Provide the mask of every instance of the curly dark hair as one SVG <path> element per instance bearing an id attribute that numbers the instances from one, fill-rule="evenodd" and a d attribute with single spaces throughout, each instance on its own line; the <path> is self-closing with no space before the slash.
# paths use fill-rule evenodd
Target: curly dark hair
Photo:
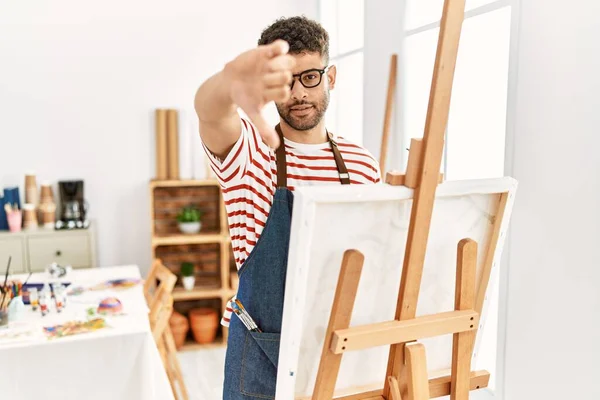
<path id="1" fill-rule="evenodd" d="M 279 39 L 285 40 L 290 46 L 289 54 L 298 54 L 311 52 L 320 53 L 326 64 L 329 60 L 329 36 L 327 32 L 319 23 L 304 16 L 296 16 L 287 18 L 281 18 L 277 20 L 263 31 L 257 45 L 264 45 L 269 44 Z"/>

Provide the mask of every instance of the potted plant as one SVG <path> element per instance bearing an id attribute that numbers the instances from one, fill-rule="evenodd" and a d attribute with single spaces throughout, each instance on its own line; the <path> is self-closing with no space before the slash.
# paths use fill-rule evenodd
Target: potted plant
<path id="1" fill-rule="evenodd" d="M 201 220 L 202 212 L 192 205 L 188 205 L 190 206 L 183 207 L 177 215 L 177 219 L 180 231 L 187 234 L 194 234 L 199 232 L 201 228 Z"/>
<path id="2" fill-rule="evenodd" d="M 189 262 L 183 262 L 181 265 L 181 273 L 183 285 L 186 290 L 193 290 L 195 283 L 194 264 Z"/>

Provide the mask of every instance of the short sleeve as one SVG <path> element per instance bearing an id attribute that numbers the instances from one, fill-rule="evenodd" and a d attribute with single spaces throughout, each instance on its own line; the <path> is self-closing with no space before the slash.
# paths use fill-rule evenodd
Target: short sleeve
<path id="1" fill-rule="evenodd" d="M 240 118 L 241 128 L 241 132 L 240 136 L 228 154 L 223 160 L 215 155 L 202 143 L 204 149 L 209 159 L 211 168 L 215 174 L 220 184 L 223 188 L 227 188 L 237 185 L 244 177 L 248 172 L 258 168 L 264 171 L 270 171 L 271 151 L 269 147 L 263 141 L 256 128 L 250 121 L 245 118 Z"/>

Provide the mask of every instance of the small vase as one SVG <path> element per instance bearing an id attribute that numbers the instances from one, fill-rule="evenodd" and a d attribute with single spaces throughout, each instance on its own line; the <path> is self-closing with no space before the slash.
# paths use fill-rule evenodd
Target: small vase
<path id="1" fill-rule="evenodd" d="M 186 276 L 182 278 L 184 288 L 189 291 L 193 290 L 195 285 L 195 277 L 193 276 Z"/>
<path id="2" fill-rule="evenodd" d="M 180 222 L 178 225 L 181 232 L 187 234 L 196 234 L 200 231 L 201 227 L 201 222 Z"/>
<path id="3" fill-rule="evenodd" d="M 176 348 L 179 349 L 184 345 L 187 334 L 189 330 L 189 322 L 187 318 L 183 315 L 177 312 L 173 312 L 172 316 L 170 318 L 170 326 L 173 336 L 175 343 Z"/>
<path id="4" fill-rule="evenodd" d="M 218 326 L 218 315 L 216 310 L 211 308 L 198 308 L 190 310 L 189 315 L 191 328 L 196 342 L 203 344 L 212 343 L 216 337 Z"/>

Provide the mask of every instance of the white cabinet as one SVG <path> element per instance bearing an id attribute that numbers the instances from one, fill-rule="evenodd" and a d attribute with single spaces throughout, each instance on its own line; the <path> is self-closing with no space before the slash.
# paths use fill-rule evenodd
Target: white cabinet
<path id="1" fill-rule="evenodd" d="M 11 259 L 10 271 L 14 273 L 23 273 L 27 272 L 27 259 L 25 239 L 22 235 L 12 235 L 10 236 L 0 235 L 0 270 L 4 275 L 9 258 Z"/>
<path id="2" fill-rule="evenodd" d="M 49 263 L 56 262 L 62 266 L 70 265 L 74 268 L 89 268 L 96 267 L 95 236 L 93 221 L 88 229 L 59 231 L 40 229 L 33 231 L 24 231 L 16 233 L 0 232 L 0 272 L 4 273 L 9 256 L 12 256 L 10 273 L 19 273 L 44 271 Z"/>

